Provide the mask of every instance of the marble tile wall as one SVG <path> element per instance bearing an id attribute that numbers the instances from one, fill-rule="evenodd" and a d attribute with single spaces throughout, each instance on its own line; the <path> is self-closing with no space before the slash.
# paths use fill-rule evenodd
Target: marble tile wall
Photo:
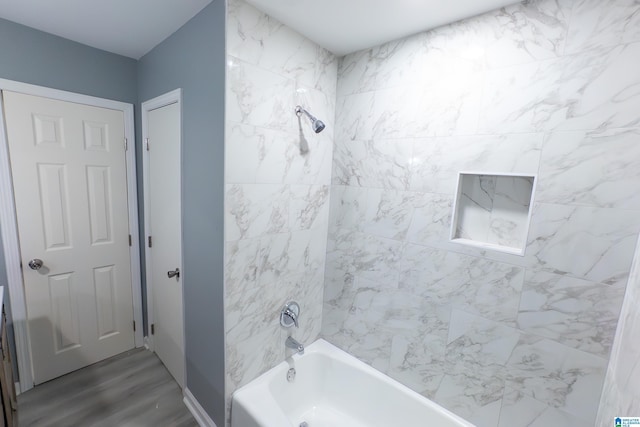
<path id="1" fill-rule="evenodd" d="M 226 393 L 228 402 L 232 392 L 288 357 L 284 344 L 288 333 L 307 345 L 320 334 L 329 207 L 337 74 L 337 58 L 285 26 L 260 12 L 241 0 L 229 0 L 227 23 L 227 89 L 225 163 L 225 317 L 226 347 Z M 289 300 L 296 300 L 301 306 L 300 329 L 284 330 L 279 323 L 279 310 Z M 294 112 L 296 104 L 304 105 L 327 124 L 324 132 L 315 135 L 305 118 L 300 124 Z"/>
<path id="2" fill-rule="evenodd" d="M 481 427 L 594 425 L 640 225 L 640 72 L 640 3 L 633 0 L 533 0 L 344 57 L 339 63 L 329 231 L 327 246 L 322 334 L 326 339 Z M 524 257 L 449 242 L 453 198 L 458 171 L 484 171 L 538 175 L 537 187 Z M 621 361 L 617 380 L 606 383 L 605 394 L 615 386 L 622 393 L 637 364 Z M 634 334 L 637 321 L 629 320 L 625 334 Z"/>
<path id="3" fill-rule="evenodd" d="M 640 312 L 638 308 L 640 304 L 640 240 L 635 256 L 617 329 L 600 403 L 596 425 L 598 427 L 608 427 L 614 425 L 613 422 L 616 417 L 636 417 L 640 410 L 640 340 Z"/>

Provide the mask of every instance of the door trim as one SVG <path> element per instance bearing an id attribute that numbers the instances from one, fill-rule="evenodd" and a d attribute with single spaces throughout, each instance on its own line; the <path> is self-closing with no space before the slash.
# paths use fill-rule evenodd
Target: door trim
<path id="1" fill-rule="evenodd" d="M 2 236 L 15 341 L 21 393 L 33 388 L 33 369 L 27 322 L 27 313 L 22 273 L 17 224 L 7 137 L 5 126 L 3 102 L 0 102 L 0 225 Z M 125 135 L 128 144 L 126 156 L 129 232 L 132 238 L 130 249 L 133 313 L 136 329 L 134 333 L 135 347 L 144 346 L 142 324 L 142 295 L 137 193 L 134 116 L 134 106 L 131 104 L 39 86 L 4 79 L 0 79 L 0 91 L 4 90 L 115 110 L 123 111 Z"/>
<path id="2" fill-rule="evenodd" d="M 142 137 L 143 145 L 143 183 L 144 205 L 144 216 L 145 236 L 150 236 L 150 220 L 148 207 L 150 203 L 149 197 L 150 193 L 149 188 L 149 153 L 146 149 L 145 144 L 148 137 L 148 115 L 150 111 L 173 104 L 178 104 L 180 113 L 180 158 L 178 162 L 181 171 L 180 175 L 181 179 L 180 186 L 181 220 L 182 222 L 183 188 L 182 178 L 183 136 L 182 90 L 179 88 L 142 103 L 141 108 Z M 153 293 L 150 249 L 145 241 L 145 258 L 147 309 L 147 324 L 148 326 L 154 323 L 153 303 Z M 155 352 L 154 338 L 152 334 L 148 332 L 147 337 L 147 344 L 149 349 Z M 181 249 L 181 264 L 180 279 L 183 285 L 184 291 L 184 276 L 185 278 L 183 252 Z M 182 301 L 183 309 L 183 317 L 182 321 L 183 333 L 183 340 L 182 347 L 184 352 L 185 347 L 184 314 L 184 292 Z M 184 382 L 183 387 L 186 387 L 186 362 L 183 366 L 184 376 Z M 180 226 L 180 234 L 184 243 L 184 239 L 181 221 Z"/>

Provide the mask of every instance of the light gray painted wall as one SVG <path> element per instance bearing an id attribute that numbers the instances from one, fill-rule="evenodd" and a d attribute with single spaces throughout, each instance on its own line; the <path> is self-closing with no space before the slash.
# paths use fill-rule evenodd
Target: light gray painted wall
<path id="1" fill-rule="evenodd" d="M 138 100 L 142 102 L 178 88 L 183 90 L 183 211 L 184 291 L 187 386 L 218 426 L 224 425 L 224 340 L 223 317 L 223 224 L 224 146 L 225 30 L 225 1 L 215 0 L 180 29 L 139 61 L 138 79 L 139 85 Z"/>
<path id="2" fill-rule="evenodd" d="M 24 82 L 72 92 L 132 103 L 137 102 L 136 77 L 136 60 L 100 50 L 2 19 L 0 20 L 0 78 Z"/>
<path id="3" fill-rule="evenodd" d="M 137 101 L 136 73 L 137 61 L 84 45 L 2 19 L 0 19 L 0 78 L 23 82 L 78 93 L 132 103 Z M 9 339 L 14 357 L 16 361 L 9 299 L 6 291 L 5 299 L 9 328 Z M 0 285 L 5 285 L 7 281 L 3 249 L 0 244 Z"/>

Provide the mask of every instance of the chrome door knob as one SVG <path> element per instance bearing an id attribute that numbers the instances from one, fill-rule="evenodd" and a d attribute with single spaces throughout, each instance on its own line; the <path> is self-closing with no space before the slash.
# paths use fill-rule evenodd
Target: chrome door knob
<path id="1" fill-rule="evenodd" d="M 28 262 L 28 266 L 33 270 L 38 270 L 42 268 L 43 266 L 43 261 L 40 259 L 33 259 Z"/>
<path id="2" fill-rule="evenodd" d="M 175 271 L 168 271 L 167 274 L 169 278 L 177 277 L 178 279 L 180 276 L 180 272 L 179 268 L 176 268 Z"/>

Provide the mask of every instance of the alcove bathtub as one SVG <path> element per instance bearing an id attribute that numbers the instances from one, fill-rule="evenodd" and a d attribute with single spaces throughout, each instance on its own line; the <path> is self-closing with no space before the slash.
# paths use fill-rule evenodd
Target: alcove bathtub
<path id="1" fill-rule="evenodd" d="M 320 338 L 306 349 L 304 355 L 294 355 L 235 392 L 232 399 L 231 427 L 428 427 L 473 427 L 473 425 Z M 296 369 L 295 378 L 290 382 L 286 379 L 290 368 Z"/>

